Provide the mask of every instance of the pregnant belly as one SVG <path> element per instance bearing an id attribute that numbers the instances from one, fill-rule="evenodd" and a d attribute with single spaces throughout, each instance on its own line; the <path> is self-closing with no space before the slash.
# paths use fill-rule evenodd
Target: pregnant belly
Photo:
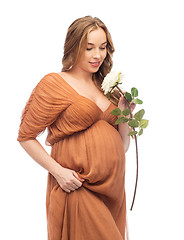
<path id="1" fill-rule="evenodd" d="M 52 154 L 55 159 L 64 167 L 74 170 L 80 174 L 80 176 L 86 179 L 88 183 L 98 183 L 106 181 L 110 178 L 115 181 L 121 176 L 121 179 L 124 175 L 125 163 L 125 156 L 123 144 L 121 137 L 117 130 L 110 124 L 103 120 L 99 120 L 90 127 L 84 131 L 78 132 L 67 138 L 59 142 L 54 145 Z"/>

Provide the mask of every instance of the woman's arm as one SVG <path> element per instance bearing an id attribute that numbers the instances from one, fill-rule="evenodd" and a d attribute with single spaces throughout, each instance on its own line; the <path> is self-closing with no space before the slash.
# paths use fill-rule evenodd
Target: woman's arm
<path id="1" fill-rule="evenodd" d="M 125 152 L 127 152 L 130 144 L 130 137 L 128 135 L 129 132 L 132 131 L 128 125 L 128 123 L 122 123 L 122 122 L 118 124 L 118 130 L 122 138 L 124 146 Z M 128 108 L 128 104 L 124 96 L 122 95 L 119 100 L 118 105 L 118 109 L 119 107 L 121 111 L 122 111 L 127 108 Z M 131 111 L 133 111 L 135 107 L 135 104 L 132 104 L 131 107 Z M 128 116 L 127 116 L 128 118 L 130 117 Z"/>
<path id="2" fill-rule="evenodd" d="M 130 131 L 130 129 L 127 123 L 122 123 L 122 122 L 118 124 L 118 130 L 120 134 L 123 141 L 125 153 L 127 152 L 130 144 L 130 136 L 129 138 L 128 134 Z"/>
<path id="3" fill-rule="evenodd" d="M 48 154 L 40 143 L 35 139 L 33 140 L 21 141 L 20 144 L 31 157 L 40 165 L 53 175 L 62 189 L 67 192 L 73 191 L 77 189 L 82 186 L 83 179 L 81 179 L 75 171 L 65 168 L 64 168 L 59 164 Z"/>

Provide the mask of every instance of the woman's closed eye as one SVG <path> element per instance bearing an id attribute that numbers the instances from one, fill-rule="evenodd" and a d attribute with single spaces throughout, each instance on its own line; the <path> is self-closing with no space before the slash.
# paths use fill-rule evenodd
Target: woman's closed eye
<path id="1" fill-rule="evenodd" d="M 100 50 L 105 50 L 107 48 L 105 47 L 100 47 Z M 86 48 L 87 51 L 90 51 L 94 48 Z"/>

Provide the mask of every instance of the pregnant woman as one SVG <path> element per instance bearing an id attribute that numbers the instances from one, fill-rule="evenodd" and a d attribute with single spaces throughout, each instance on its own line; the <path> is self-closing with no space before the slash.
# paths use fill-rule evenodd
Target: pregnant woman
<path id="1" fill-rule="evenodd" d="M 112 56 L 114 49 L 110 34 L 103 22 L 99 19 L 88 16 L 74 20 L 68 30 L 64 46 L 63 67 L 60 73 L 49 73 L 42 78 L 34 89 L 24 109 L 19 130 L 18 139 L 21 145 L 34 160 L 48 171 L 48 178 L 46 202 L 47 218 L 48 240 L 125 240 L 126 216 L 125 173 L 125 153 L 128 149 L 130 140 L 128 136 L 129 128 L 127 124 L 114 125 L 117 118 L 110 113 L 118 106 L 122 110 L 127 107 L 124 97 L 115 91 L 111 96 L 110 100 L 105 96 L 101 88 L 101 84 L 104 78 L 110 71 L 112 67 Z M 46 152 L 36 137 L 47 128 L 48 130 L 46 144 L 52 147 L 51 156 Z"/>

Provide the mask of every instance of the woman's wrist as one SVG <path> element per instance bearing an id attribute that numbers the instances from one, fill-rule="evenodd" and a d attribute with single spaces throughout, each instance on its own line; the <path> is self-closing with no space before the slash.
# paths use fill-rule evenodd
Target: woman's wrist
<path id="1" fill-rule="evenodd" d="M 53 165 L 49 172 L 56 178 L 61 175 L 61 170 L 62 172 L 63 167 L 53 159 Z"/>

